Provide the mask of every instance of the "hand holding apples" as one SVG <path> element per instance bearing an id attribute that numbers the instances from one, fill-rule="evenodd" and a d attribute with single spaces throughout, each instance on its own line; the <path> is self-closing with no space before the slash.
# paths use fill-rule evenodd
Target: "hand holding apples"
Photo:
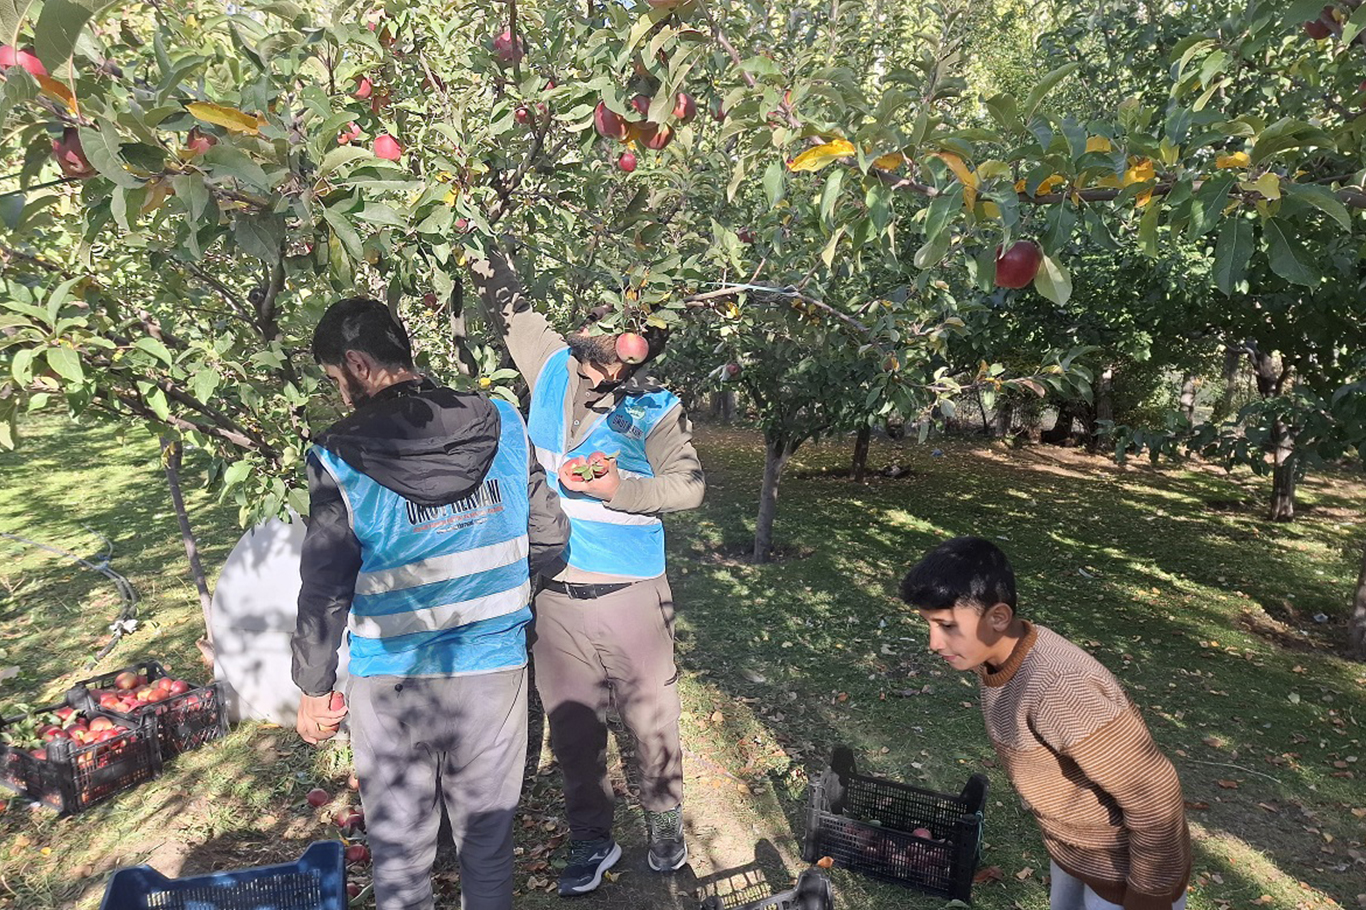
<path id="1" fill-rule="evenodd" d="M 341 693 L 333 692 L 318 696 L 302 694 L 296 720 L 296 730 L 305 741 L 315 745 L 335 735 L 342 719 L 346 716 L 347 712 Z"/>
<path id="2" fill-rule="evenodd" d="M 620 476 L 615 457 L 599 452 L 595 452 L 588 458 L 577 457 L 566 461 L 559 470 L 558 477 L 561 487 L 566 490 L 585 494 L 604 501 L 612 499 L 620 486 Z"/>

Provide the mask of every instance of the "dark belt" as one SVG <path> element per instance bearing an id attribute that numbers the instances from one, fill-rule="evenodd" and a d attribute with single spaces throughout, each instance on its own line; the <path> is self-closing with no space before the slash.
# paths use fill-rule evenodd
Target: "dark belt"
<path id="1" fill-rule="evenodd" d="M 573 599 L 592 599 L 620 591 L 636 583 L 636 582 L 601 584 L 585 584 L 559 581 L 555 580 L 545 580 L 542 588 L 564 594 Z"/>

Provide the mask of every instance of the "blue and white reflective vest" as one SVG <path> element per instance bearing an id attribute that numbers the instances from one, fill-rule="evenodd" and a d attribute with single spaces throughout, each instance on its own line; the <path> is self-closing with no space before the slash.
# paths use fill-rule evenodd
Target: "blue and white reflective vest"
<path id="1" fill-rule="evenodd" d="M 558 493 L 563 511 L 570 520 L 570 539 L 564 555 L 569 566 L 584 571 L 626 578 L 651 579 L 665 572 L 664 525 L 656 515 L 643 515 L 611 510 L 595 497 L 562 489 L 557 478 L 560 467 L 569 459 L 599 451 L 616 456 L 618 469 L 623 478 L 655 476 L 646 456 L 646 440 L 655 426 L 681 404 L 671 392 L 661 389 L 641 395 L 624 397 L 611 411 L 599 418 L 580 444 L 569 449 L 569 413 L 573 403 L 568 397 L 571 352 L 567 347 L 552 355 L 540 372 L 532 395 L 528 425 L 529 435 L 552 488 Z"/>
<path id="2" fill-rule="evenodd" d="M 466 497 L 447 506 L 418 506 L 318 446 L 311 451 L 338 484 L 347 507 L 351 528 L 361 543 L 362 559 L 349 618 L 349 672 L 356 676 L 460 676 L 520 667 L 526 664 L 525 625 L 531 620 L 530 599 L 527 477 L 531 458 L 526 428 L 516 408 L 496 400 L 501 426 L 497 453 L 482 483 Z"/>

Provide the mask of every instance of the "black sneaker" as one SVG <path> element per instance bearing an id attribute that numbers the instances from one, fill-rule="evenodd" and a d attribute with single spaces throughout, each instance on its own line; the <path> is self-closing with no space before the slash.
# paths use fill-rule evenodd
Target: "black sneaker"
<path id="1" fill-rule="evenodd" d="M 688 853 L 684 837 L 681 805 L 661 812 L 644 811 L 649 841 L 648 862 L 651 869 L 658 872 L 673 872 L 687 863 Z"/>
<path id="2" fill-rule="evenodd" d="M 567 897 L 589 893 L 599 887 L 604 873 L 616 863 L 621 855 L 621 849 L 611 837 L 597 840 L 571 840 L 567 864 L 558 881 L 558 894 Z"/>

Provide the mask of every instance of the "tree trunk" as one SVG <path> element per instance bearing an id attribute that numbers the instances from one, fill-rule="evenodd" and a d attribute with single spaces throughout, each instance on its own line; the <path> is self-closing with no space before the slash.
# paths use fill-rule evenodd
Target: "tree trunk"
<path id="1" fill-rule="evenodd" d="M 984 400 L 980 390 L 975 390 L 974 394 L 979 411 L 982 423 L 982 435 L 987 436 L 992 436 L 991 425 L 987 413 Z"/>
<path id="2" fill-rule="evenodd" d="M 1196 382 L 1196 376 L 1188 371 L 1183 377 L 1179 402 L 1180 413 L 1188 424 L 1193 423 L 1197 389 Z"/>
<path id="3" fill-rule="evenodd" d="M 753 556 L 755 563 L 767 563 L 771 561 L 773 542 L 773 529 L 777 506 L 779 481 L 786 464 L 796 449 L 796 444 L 789 441 L 787 437 L 765 433 L 766 460 L 759 502 Z"/>
<path id="4" fill-rule="evenodd" d="M 1272 500 L 1270 517 L 1274 521 L 1286 522 L 1293 521 L 1295 517 L 1296 466 L 1295 438 L 1293 429 L 1282 420 L 1276 420 L 1273 427 L 1274 463 Z"/>
<path id="5" fill-rule="evenodd" d="M 1004 438 L 1009 436 L 1012 429 L 1013 417 L 1013 404 L 1007 400 L 1004 400 L 998 396 L 994 415 L 995 431 L 997 436 Z"/>
<path id="6" fill-rule="evenodd" d="M 1362 565 L 1356 587 L 1353 605 L 1353 610 L 1348 622 L 1348 637 L 1349 653 L 1358 660 L 1366 660 L 1366 547 L 1363 547 Z"/>
<path id="7" fill-rule="evenodd" d="M 1226 419 L 1230 416 L 1233 399 L 1236 393 L 1238 373 L 1241 357 L 1244 352 L 1242 347 L 1226 346 L 1222 373 L 1223 389 L 1220 401 L 1214 417 L 1217 422 Z"/>
<path id="8" fill-rule="evenodd" d="M 205 634 L 199 645 L 206 661 L 212 662 L 213 647 L 211 621 L 211 595 L 199 556 L 196 541 L 190 524 L 179 481 L 179 472 L 183 458 L 183 447 L 181 443 L 162 437 L 161 442 L 162 459 L 174 508 L 178 521 L 193 580 L 197 589 L 204 620 Z"/>
<path id="9" fill-rule="evenodd" d="M 860 484 L 864 483 L 870 446 L 871 434 L 871 426 L 865 425 L 859 429 L 855 442 L 851 470 L 851 477 L 854 482 Z"/>
<path id="10" fill-rule="evenodd" d="M 710 416 L 715 420 L 728 424 L 733 420 L 736 404 L 736 397 L 734 391 L 728 389 L 717 392 L 713 392 L 710 397 Z"/>

